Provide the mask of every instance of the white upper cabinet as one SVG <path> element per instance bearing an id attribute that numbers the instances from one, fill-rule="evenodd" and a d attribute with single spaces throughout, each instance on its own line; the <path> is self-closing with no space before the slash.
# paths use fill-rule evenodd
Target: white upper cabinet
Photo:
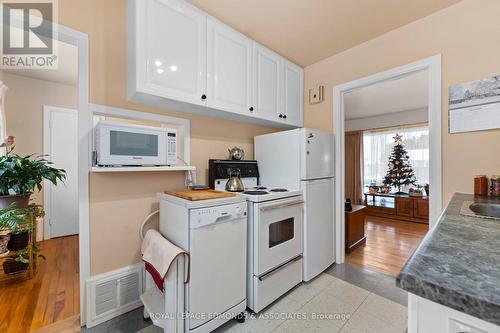
<path id="1" fill-rule="evenodd" d="M 282 120 L 296 126 L 302 127 L 303 125 L 303 69 L 287 60 L 283 60 L 282 74 L 283 78 L 282 80 L 283 84 L 282 92 L 281 113 L 283 116 Z"/>
<path id="2" fill-rule="evenodd" d="M 252 41 L 243 35 L 214 19 L 208 17 L 207 24 L 207 106 L 227 111 L 248 114 L 251 112 L 251 96 L 252 82 L 251 78 L 252 52 Z"/>
<path id="3" fill-rule="evenodd" d="M 136 35 L 135 60 L 137 91 L 145 93 L 151 93 L 155 95 L 170 98 L 175 100 L 197 104 L 204 104 L 205 100 L 202 95 L 206 94 L 206 16 L 200 11 L 182 1 L 174 0 L 150 0 L 146 1 L 130 1 L 135 6 L 136 14 L 135 31 Z"/>
<path id="4" fill-rule="evenodd" d="M 269 120 L 278 121 L 280 109 L 280 85 L 281 57 L 268 49 L 254 42 L 254 69 L 253 102 L 256 116 Z"/>
<path id="5" fill-rule="evenodd" d="M 127 93 L 130 100 L 139 103 L 179 111 L 219 117 L 227 119 L 285 128 L 301 127 L 303 122 L 303 72 L 301 68 L 293 64 L 274 52 L 262 46 L 183 0 L 127 0 Z"/>

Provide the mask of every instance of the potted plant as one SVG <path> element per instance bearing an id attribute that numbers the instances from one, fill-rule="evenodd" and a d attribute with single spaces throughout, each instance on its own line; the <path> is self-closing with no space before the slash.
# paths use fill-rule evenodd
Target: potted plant
<path id="1" fill-rule="evenodd" d="M 31 228 L 31 223 L 28 223 L 26 209 L 21 208 L 17 208 L 15 203 L 13 203 L 8 207 L 0 210 L 0 229 L 3 234 L 7 234 L 9 238 L 7 245 L 7 249 L 13 251 L 21 250 L 27 246 L 29 241 L 29 232 Z"/>
<path id="2" fill-rule="evenodd" d="M 0 210 L 0 229 L 3 234 L 10 231 L 8 242 L 6 246 L 13 253 L 3 264 L 3 269 L 6 274 L 11 274 L 28 269 L 29 259 L 30 248 L 34 257 L 38 254 L 39 250 L 36 244 L 29 244 L 30 234 L 33 230 L 35 225 L 32 220 L 44 216 L 43 208 L 39 205 L 35 204 L 31 204 L 26 208 L 17 208 L 13 202 L 9 207 Z M 41 254 L 37 256 L 41 257 L 45 259 Z"/>
<path id="3" fill-rule="evenodd" d="M 44 158 L 44 156 L 38 156 L 34 157 L 34 155 L 20 156 L 16 154 L 12 154 L 13 148 L 4 156 L 0 156 L 0 209 L 8 207 L 14 202 L 17 208 L 27 208 L 31 194 L 36 190 L 41 191 L 44 178 L 49 181 L 56 186 L 58 181 L 64 181 L 66 174 L 65 170 L 52 167 L 52 163 Z"/>
<path id="4" fill-rule="evenodd" d="M 45 257 L 41 254 L 39 254 L 39 248 L 35 243 L 21 250 L 15 252 L 2 264 L 4 272 L 7 274 L 12 274 L 20 272 L 28 269 L 30 260 L 29 259 L 30 251 L 31 249 L 31 254 L 33 258 L 37 257 L 45 260 Z"/>
<path id="5" fill-rule="evenodd" d="M 39 205 L 31 204 L 26 208 L 17 208 L 14 202 L 8 207 L 0 210 L 0 234 L 8 234 L 9 238 L 7 245 L 7 248 L 11 251 L 17 251 L 26 248 L 29 242 L 29 235 L 34 227 L 32 220 L 44 216 L 43 208 Z"/>

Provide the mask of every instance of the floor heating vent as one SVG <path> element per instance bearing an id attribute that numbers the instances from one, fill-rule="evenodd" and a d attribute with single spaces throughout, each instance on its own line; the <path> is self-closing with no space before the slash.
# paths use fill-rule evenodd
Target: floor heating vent
<path id="1" fill-rule="evenodd" d="M 139 297 L 142 292 L 143 278 L 143 264 L 137 264 L 107 273 L 95 276 L 88 280 L 87 285 L 87 312 L 88 316 L 87 321 L 87 327 L 92 327 L 142 305 Z"/>

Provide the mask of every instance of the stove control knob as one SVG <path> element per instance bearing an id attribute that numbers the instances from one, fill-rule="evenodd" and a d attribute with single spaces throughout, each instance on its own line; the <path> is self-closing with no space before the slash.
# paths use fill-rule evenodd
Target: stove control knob
<path id="1" fill-rule="evenodd" d="M 242 216 L 243 214 L 244 213 L 242 208 L 241 207 L 237 207 L 239 208 L 236 208 L 235 213 L 236 211 L 237 216 Z"/>

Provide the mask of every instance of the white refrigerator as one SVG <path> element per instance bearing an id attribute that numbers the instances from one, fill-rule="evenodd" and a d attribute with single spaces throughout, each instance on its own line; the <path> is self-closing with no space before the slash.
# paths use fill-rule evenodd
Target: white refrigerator
<path id="1" fill-rule="evenodd" d="M 303 228 L 304 249 L 303 256 L 303 280 L 308 281 L 318 275 L 335 262 L 334 227 L 334 157 L 333 134 L 307 128 L 298 129 L 257 136 L 254 139 L 255 158 L 258 163 L 260 184 L 270 187 L 283 187 L 293 189 L 301 189 L 305 200 Z"/>

